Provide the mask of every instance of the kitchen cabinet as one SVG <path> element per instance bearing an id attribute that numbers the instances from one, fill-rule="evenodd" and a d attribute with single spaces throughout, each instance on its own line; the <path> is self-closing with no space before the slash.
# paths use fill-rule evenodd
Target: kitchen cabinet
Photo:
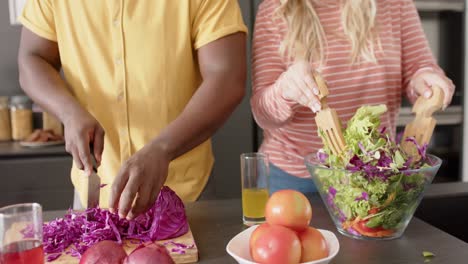
<path id="1" fill-rule="evenodd" d="M 72 205 L 73 197 L 73 187 L 70 180 L 70 170 L 72 162 L 72 158 L 65 151 L 63 146 L 52 147 L 36 149 L 31 149 L 20 147 L 18 143 L 9 142 L 7 143 L 0 143 L 0 207 L 12 204 L 19 203 L 38 202 L 47 210 L 67 209 Z"/>
<path id="2" fill-rule="evenodd" d="M 447 183 L 433 184 L 428 188 L 420 205 L 415 213 L 415 216 L 428 223 L 468 243 L 468 230 L 465 225 L 468 221 L 468 212 L 465 207 L 468 203 L 468 183 L 464 183 L 457 182 L 455 183 Z M 451 219 L 448 222 L 447 219 Z"/>

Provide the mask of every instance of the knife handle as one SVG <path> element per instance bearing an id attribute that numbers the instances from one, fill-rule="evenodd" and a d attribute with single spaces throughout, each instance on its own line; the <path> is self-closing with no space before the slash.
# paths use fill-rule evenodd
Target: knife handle
<path id="1" fill-rule="evenodd" d="M 90 154 L 93 168 L 93 170 L 96 174 L 97 172 L 97 163 L 94 153 L 94 147 L 93 142 L 90 142 L 89 146 L 90 150 Z"/>

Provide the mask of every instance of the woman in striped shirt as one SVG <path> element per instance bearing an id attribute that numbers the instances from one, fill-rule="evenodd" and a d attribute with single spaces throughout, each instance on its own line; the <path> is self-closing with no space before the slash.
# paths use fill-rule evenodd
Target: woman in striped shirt
<path id="1" fill-rule="evenodd" d="M 432 96 L 431 85 L 439 85 L 445 92 L 445 107 L 450 103 L 455 87 L 436 63 L 426 40 L 416 8 L 412 0 L 264 0 L 260 5 L 256 20 L 253 45 L 253 94 L 251 100 L 252 109 L 255 119 L 264 132 L 264 138 L 260 150 L 269 155 L 271 166 L 271 192 L 281 189 L 295 189 L 305 193 L 316 191 L 311 179 L 302 179 L 309 176 L 304 164 L 303 157 L 310 153 L 314 153 L 323 146 L 314 120 L 315 114 L 321 107 L 317 97 L 318 91 L 312 76 L 312 71 L 318 71 L 327 81 L 329 89 L 328 103 L 330 107 L 336 109 L 341 120 L 345 124 L 360 106 L 368 104 L 387 104 L 388 112 L 383 116 L 382 123 L 394 136 L 396 129 L 396 121 L 400 107 L 402 95 L 406 93 L 412 102 L 420 95 L 428 97 Z"/>

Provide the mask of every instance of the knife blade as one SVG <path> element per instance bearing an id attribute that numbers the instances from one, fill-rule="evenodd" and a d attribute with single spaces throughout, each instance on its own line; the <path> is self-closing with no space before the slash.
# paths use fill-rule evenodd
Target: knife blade
<path id="1" fill-rule="evenodd" d="M 91 157 L 93 168 L 91 175 L 89 176 L 87 180 L 88 182 L 87 187 L 88 185 L 87 194 L 87 208 L 90 208 L 95 207 L 99 205 L 100 191 L 101 180 L 99 176 L 97 174 L 97 163 L 95 158 L 93 149 L 93 145 L 91 143 L 90 147 Z"/>

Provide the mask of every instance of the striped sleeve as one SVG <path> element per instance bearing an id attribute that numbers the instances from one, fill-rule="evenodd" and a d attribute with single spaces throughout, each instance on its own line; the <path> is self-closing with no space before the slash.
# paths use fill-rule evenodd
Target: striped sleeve
<path id="1" fill-rule="evenodd" d="M 279 52 L 279 45 L 281 37 L 279 29 L 273 22 L 272 17 L 275 11 L 276 5 L 274 1 L 265 0 L 260 5 L 256 18 L 253 41 L 253 48 L 252 52 L 253 59 L 252 63 L 253 79 L 253 89 L 251 101 L 252 112 L 258 125 L 264 129 L 274 129 L 282 126 L 290 120 L 294 113 L 294 109 L 299 105 L 282 97 L 280 89 L 281 78 L 286 69 L 286 67 Z"/>
<path id="2" fill-rule="evenodd" d="M 438 66 L 434 57 L 431 51 L 421 24 L 421 21 L 413 0 L 402 0 L 401 13 L 402 18 L 401 23 L 402 58 L 402 72 L 403 76 L 402 83 L 404 89 L 406 90 L 411 79 L 417 74 L 424 71 L 434 71 L 444 76 L 443 70 Z"/>

